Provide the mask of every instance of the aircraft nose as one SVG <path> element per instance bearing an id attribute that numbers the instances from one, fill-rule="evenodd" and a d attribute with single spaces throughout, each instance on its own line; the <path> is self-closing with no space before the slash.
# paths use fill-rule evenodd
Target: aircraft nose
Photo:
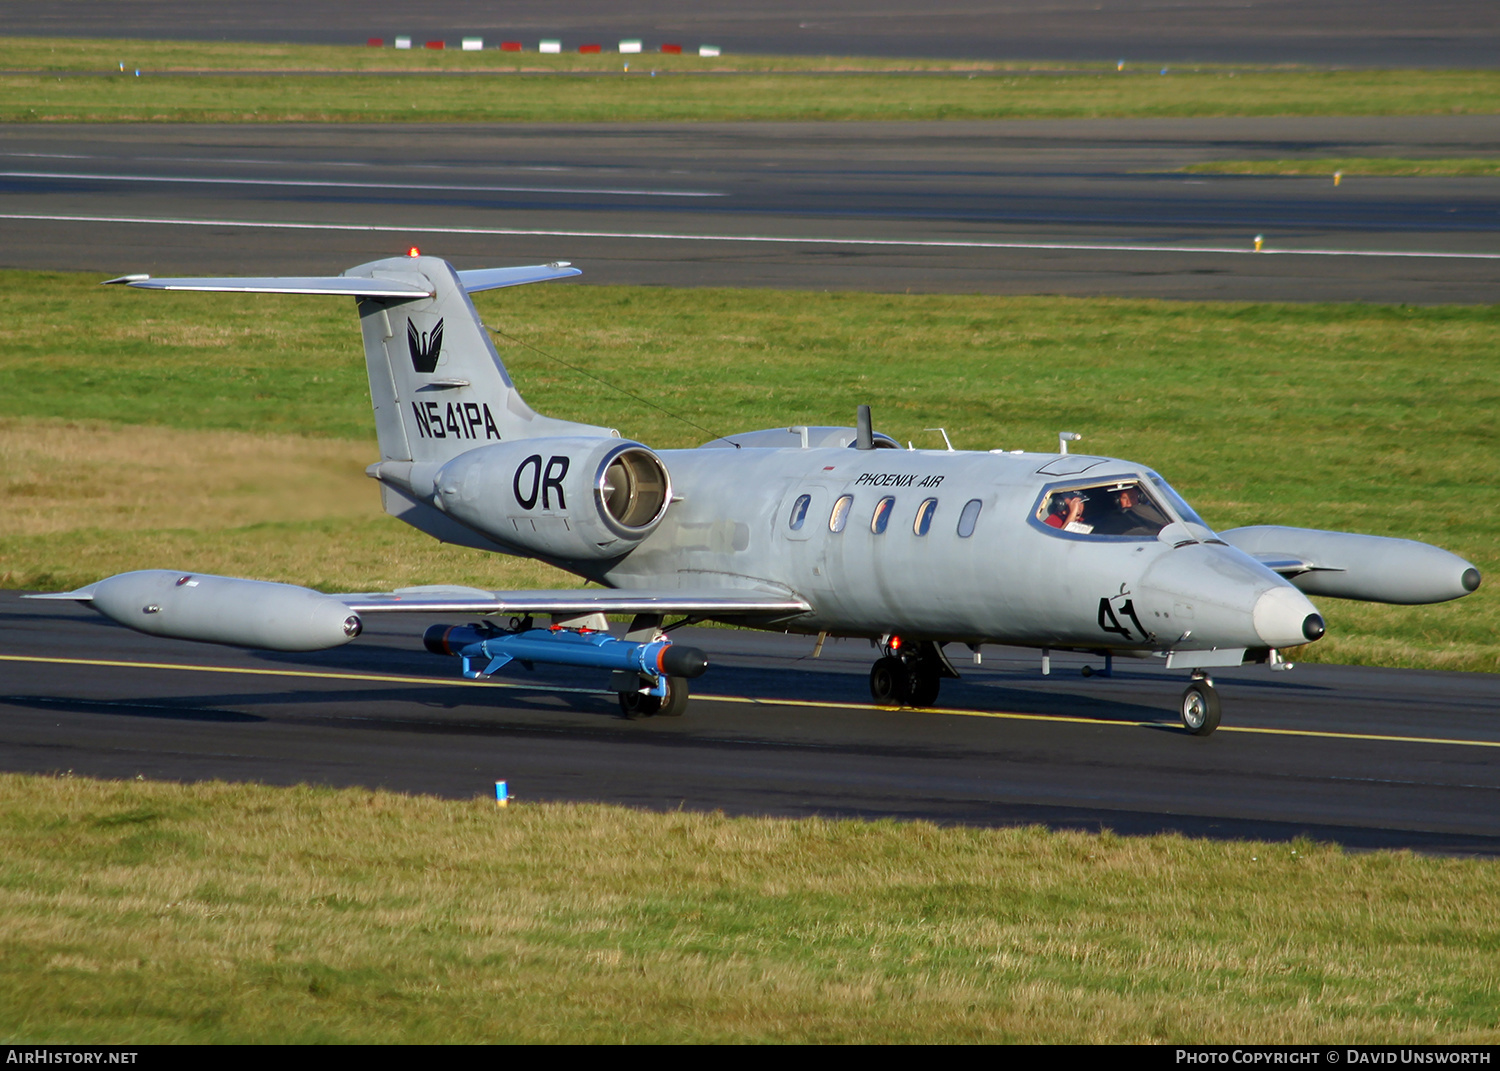
<path id="1" fill-rule="evenodd" d="M 1309 600 L 1299 591 L 1289 585 L 1270 588 L 1262 593 L 1255 602 L 1252 613 L 1252 622 L 1256 633 L 1268 647 L 1278 648 L 1300 645 L 1320 638 L 1325 633 L 1325 623 Z"/>

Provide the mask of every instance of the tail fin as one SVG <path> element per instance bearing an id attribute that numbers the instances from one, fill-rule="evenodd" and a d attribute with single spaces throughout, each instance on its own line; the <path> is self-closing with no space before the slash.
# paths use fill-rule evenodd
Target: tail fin
<path id="1" fill-rule="evenodd" d="M 477 291 L 573 276 L 581 273 L 565 264 L 458 271 L 440 257 L 395 257 L 358 266 L 337 277 L 207 278 L 157 278 L 134 274 L 107 281 L 145 289 L 353 296 L 358 300 L 373 407 L 383 461 L 443 462 L 486 442 L 546 436 L 619 436 L 614 429 L 547 418 L 534 413 L 515 389 L 467 294 Z"/>
<path id="2" fill-rule="evenodd" d="M 351 268 L 344 277 L 408 285 L 420 293 L 359 297 L 359 307 L 371 394 L 383 461 L 443 462 L 474 447 L 503 440 L 565 435 L 618 436 L 614 429 L 553 419 L 536 414 L 518 393 L 468 296 L 471 291 L 578 274 L 564 265 L 458 273 L 440 257 L 397 257 Z"/>

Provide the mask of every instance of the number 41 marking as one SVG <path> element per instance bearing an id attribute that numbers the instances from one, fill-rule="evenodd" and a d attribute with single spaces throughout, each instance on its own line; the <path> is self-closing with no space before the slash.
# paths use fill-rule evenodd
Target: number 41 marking
<path id="1" fill-rule="evenodd" d="M 1098 620 L 1099 627 L 1106 632 L 1117 634 L 1127 641 L 1133 640 L 1130 630 L 1121 623 L 1120 617 L 1127 617 L 1134 625 L 1143 640 L 1147 637 L 1147 632 L 1142 626 L 1134 610 L 1132 599 L 1126 598 L 1119 608 L 1117 617 L 1116 611 L 1111 605 L 1110 598 L 1103 597 L 1099 601 Z"/>

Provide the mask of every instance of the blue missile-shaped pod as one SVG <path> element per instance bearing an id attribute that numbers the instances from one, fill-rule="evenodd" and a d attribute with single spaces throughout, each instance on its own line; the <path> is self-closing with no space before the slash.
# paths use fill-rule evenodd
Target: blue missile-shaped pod
<path id="1" fill-rule="evenodd" d="M 570 629 L 559 627 L 526 629 L 514 632 L 493 631 L 470 625 L 434 625 L 424 633 L 424 644 L 430 652 L 462 658 L 464 676 L 471 679 L 490 675 L 514 660 L 524 665 L 549 664 L 591 667 L 636 673 L 658 682 L 661 677 L 697 678 L 707 670 L 707 658 L 700 649 L 673 644 L 670 640 L 635 642 L 616 638 L 603 631 Z"/>

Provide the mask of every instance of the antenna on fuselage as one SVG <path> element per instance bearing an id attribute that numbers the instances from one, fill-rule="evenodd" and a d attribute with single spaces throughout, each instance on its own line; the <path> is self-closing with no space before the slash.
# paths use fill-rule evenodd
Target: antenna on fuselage
<path id="1" fill-rule="evenodd" d="M 936 428 L 925 428 L 924 431 L 937 431 L 942 437 L 948 452 L 955 452 L 945 428 L 938 427 Z"/>
<path id="2" fill-rule="evenodd" d="M 871 410 L 869 405 L 859 405 L 857 409 L 857 431 L 855 447 L 860 450 L 874 450 L 874 446 Z"/>
<path id="3" fill-rule="evenodd" d="M 1059 432 L 1058 438 L 1059 440 L 1059 453 L 1065 455 L 1069 452 L 1067 444 L 1074 441 L 1081 441 L 1082 437 L 1079 433 L 1067 431 Z"/>

